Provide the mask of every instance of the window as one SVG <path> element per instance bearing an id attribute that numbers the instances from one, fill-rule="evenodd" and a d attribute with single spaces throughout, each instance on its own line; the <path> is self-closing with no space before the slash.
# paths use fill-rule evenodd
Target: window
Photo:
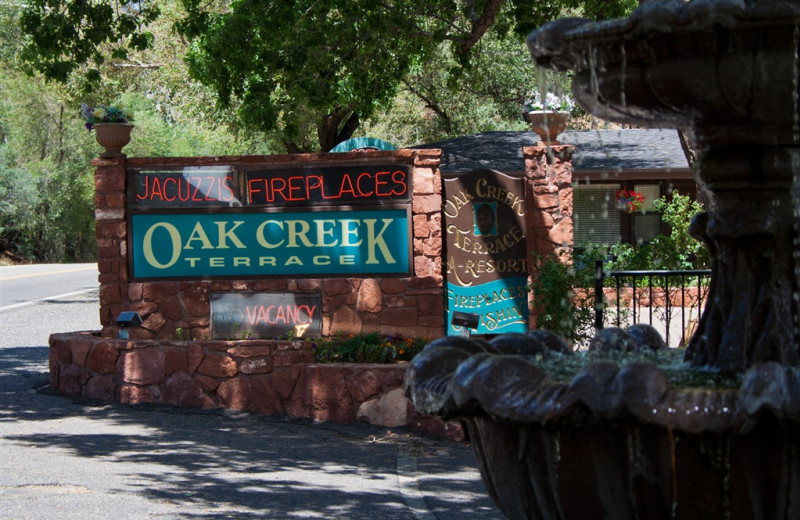
<path id="1" fill-rule="evenodd" d="M 621 241 L 620 213 L 615 207 L 615 192 L 621 187 L 617 184 L 594 184 L 576 186 L 573 192 L 574 247 L 579 249 L 585 247 L 588 243 L 597 244 L 611 245 Z"/>
<path id="2" fill-rule="evenodd" d="M 642 209 L 630 215 L 618 210 L 615 206 L 615 193 L 624 186 L 618 184 L 589 184 L 575 186 L 573 193 L 574 248 L 579 249 L 585 248 L 587 244 L 612 245 L 622 241 L 629 241 L 636 244 L 650 241 L 661 233 L 661 216 L 655 209 L 655 202 L 660 196 L 660 184 L 637 184 L 627 186 L 642 194 L 646 200 Z"/>
<path id="3" fill-rule="evenodd" d="M 650 241 L 661 233 L 661 220 L 660 215 L 655 208 L 655 201 L 660 198 L 660 187 L 656 184 L 645 184 L 643 185 L 634 185 L 634 190 L 642 194 L 645 199 L 644 205 L 641 211 L 637 212 L 632 215 L 632 238 L 634 243 L 637 244 Z"/>

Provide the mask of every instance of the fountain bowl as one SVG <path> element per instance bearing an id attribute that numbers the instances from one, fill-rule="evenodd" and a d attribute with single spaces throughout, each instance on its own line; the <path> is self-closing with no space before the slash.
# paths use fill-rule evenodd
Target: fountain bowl
<path id="1" fill-rule="evenodd" d="M 602 22 L 568 18 L 549 23 L 530 35 L 527 42 L 529 50 L 539 64 L 545 67 L 574 71 L 572 87 L 575 98 L 589 112 L 603 119 L 649 127 L 686 128 L 692 131 L 698 145 L 753 143 L 776 145 L 798 143 L 800 130 L 798 118 L 798 46 L 800 42 L 800 3 L 788 1 L 747 2 L 739 0 L 670 0 L 644 3 L 629 18 Z"/>
<path id="2" fill-rule="evenodd" d="M 572 376 L 549 377 L 545 368 L 575 363 L 587 354 L 571 353 L 560 338 L 541 329 L 524 334 L 508 334 L 486 341 L 457 337 L 439 338 L 412 360 L 406 377 L 407 392 L 418 411 L 464 421 L 487 491 L 506 517 L 516 519 L 726 519 L 800 518 L 800 452 L 796 440 L 800 431 L 800 405 L 787 397 L 800 389 L 800 369 L 783 367 L 773 362 L 757 363 L 739 378 L 718 380 L 716 387 L 700 379 L 681 387 L 672 384 L 666 374 L 688 370 L 687 366 L 668 364 L 664 370 L 652 362 L 589 361 Z M 616 345 L 632 345 L 634 352 L 651 352 L 653 346 L 624 331 L 615 330 Z M 705 378 L 718 379 L 718 373 L 706 373 Z"/>

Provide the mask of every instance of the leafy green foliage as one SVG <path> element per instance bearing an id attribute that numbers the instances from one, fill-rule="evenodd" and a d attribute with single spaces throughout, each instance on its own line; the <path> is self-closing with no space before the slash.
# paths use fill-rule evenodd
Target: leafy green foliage
<path id="1" fill-rule="evenodd" d="M 389 9 L 377 2 L 353 2 L 349 0 L 333 0 L 297 2 L 241 0 L 232 3 L 226 12 L 208 12 L 195 0 L 184 0 L 188 15 L 177 26 L 192 41 L 188 54 L 191 75 L 214 89 L 224 107 L 238 99 L 238 117 L 245 127 L 266 131 L 278 131 L 283 141 L 295 143 L 310 143 L 309 134 L 317 134 L 323 151 L 351 137 L 361 118 L 368 117 L 379 106 L 388 104 L 394 97 L 398 83 L 414 62 L 423 58 L 428 50 L 425 38 L 405 35 L 399 38 L 397 29 L 402 23 L 402 11 Z"/>
<path id="2" fill-rule="evenodd" d="M 46 78 L 66 82 L 72 72 L 82 64 L 89 63 L 100 65 L 106 61 L 105 45 L 111 45 L 110 56 L 117 59 L 126 59 L 130 50 L 142 51 L 152 45 L 152 34 L 144 30 L 144 26 L 153 21 L 159 14 L 157 3 L 134 0 L 117 0 L 113 3 L 109 2 L 29 0 L 20 20 L 20 27 L 30 38 L 22 56 L 34 69 L 44 74 Z M 90 68 L 86 73 L 87 86 L 100 79 L 100 73 L 97 68 Z"/>
<path id="3" fill-rule="evenodd" d="M 623 14 L 636 4 L 630 0 L 563 0 L 532 4 L 518 0 L 402 0 L 397 2 L 329 0 L 287 2 L 280 0 L 180 0 L 181 10 L 174 0 L 143 2 L 132 0 L 31 0 L 24 9 L 20 25 L 29 39 L 21 56 L 30 69 L 62 82 L 72 81 L 83 90 L 108 88 L 99 80 L 135 74 L 138 67 L 159 68 L 160 62 L 143 63 L 139 58 L 171 41 L 173 56 L 186 55 L 191 75 L 210 90 L 224 108 L 234 108 L 237 122 L 252 132 L 269 132 L 272 145 L 279 144 L 290 152 L 327 150 L 352 136 L 361 123 L 394 103 L 399 86 L 404 85 L 416 105 L 422 102 L 436 113 L 446 135 L 469 132 L 469 114 L 479 112 L 477 128 L 486 129 L 491 117 L 507 117 L 510 101 L 502 78 L 512 81 L 516 74 L 489 74 L 486 53 L 492 46 L 482 44 L 488 34 L 515 41 L 519 52 L 524 53 L 523 39 L 531 29 L 545 21 L 570 13 L 598 18 Z M 412 70 L 420 71 L 436 67 L 428 85 L 418 85 Z M 161 13 L 189 41 L 182 41 L 163 29 Z M 446 107 L 448 99 L 460 100 L 458 110 Z M 513 118 L 518 121 L 520 100 L 516 101 Z M 495 100 L 489 106 L 482 103 L 489 95 Z"/>
<path id="4" fill-rule="evenodd" d="M 130 108 L 137 114 L 133 142 L 125 149 L 128 154 L 142 156 L 256 154 L 274 153 L 262 135 L 254 132 L 244 136 L 229 131 L 228 121 L 215 115 L 211 109 L 204 113 L 202 101 L 209 99 L 207 93 L 196 83 L 179 80 L 180 63 L 174 68 L 166 66 L 159 69 L 120 69 L 90 96 L 81 96 L 78 78 L 73 78 L 65 84 L 49 81 L 39 74 L 28 75 L 19 70 L 18 57 L 23 44 L 18 22 L 20 10 L 6 4 L 0 4 L 0 101 L 0 251 L 9 251 L 32 261 L 93 261 L 96 257 L 94 206 L 94 170 L 90 163 L 100 150 L 93 133 L 87 132 L 80 111 L 81 102 L 119 104 Z M 186 97 L 190 97 L 195 105 L 188 113 L 183 111 Z M 121 95 L 120 91 L 132 87 L 144 93 Z M 180 95 L 180 87 L 191 95 Z"/>
<path id="5" fill-rule="evenodd" d="M 259 154 L 275 153 L 276 150 L 263 141 L 260 134 L 254 134 L 243 136 L 229 130 L 226 126 L 209 124 L 203 120 L 194 120 L 183 118 L 176 118 L 171 121 L 165 121 L 164 106 L 160 99 L 140 94 L 128 94 L 121 97 L 121 103 L 133 110 L 136 115 L 136 125 L 133 131 L 131 143 L 125 148 L 125 152 L 132 156 L 177 156 Z"/>
<path id="6" fill-rule="evenodd" d="M 655 207 L 661 214 L 662 220 L 670 226 L 670 235 L 657 235 L 651 242 L 635 245 L 624 243 L 617 244 L 608 249 L 608 254 L 613 260 L 606 268 L 613 270 L 668 270 L 705 269 L 709 268 L 710 262 L 708 251 L 705 245 L 689 234 L 689 225 L 694 216 L 704 210 L 702 204 L 674 190 L 670 197 L 663 196 L 655 202 Z"/>
<path id="7" fill-rule="evenodd" d="M 538 73 L 527 51 L 515 35 L 490 30 L 472 50 L 470 68 L 462 68 L 447 43 L 440 44 L 436 53 L 437 59 L 426 62 L 424 66 L 414 67 L 401 83 L 399 95 L 391 107 L 377 113 L 365 126 L 366 134 L 379 136 L 403 147 L 433 142 L 451 137 L 489 131 L 522 131 L 530 128 L 521 117 L 524 101 L 532 96 L 538 82 Z"/>
<path id="8" fill-rule="evenodd" d="M 673 191 L 669 200 L 665 196 L 655 202 L 656 210 L 662 213 L 662 220 L 671 227 L 669 238 L 674 255 L 671 264 L 678 266 L 672 268 L 687 269 L 695 269 L 708 268 L 710 264 L 708 250 L 704 244 L 690 235 L 689 230 L 690 224 L 695 215 L 703 211 L 703 207 L 701 203 L 677 192 Z"/>
<path id="9" fill-rule="evenodd" d="M 317 362 L 324 363 L 390 363 L 409 360 L 423 349 L 430 339 L 418 337 L 404 339 L 374 332 L 367 334 L 351 335 L 346 338 L 335 336 L 331 338 L 315 342 L 315 357 Z"/>
<path id="10" fill-rule="evenodd" d="M 512 12 L 517 22 L 516 30 L 520 34 L 525 35 L 545 23 L 568 14 L 572 16 L 580 16 L 596 20 L 604 20 L 624 16 L 628 14 L 639 5 L 639 0 L 562 0 L 543 2 L 527 2 L 523 0 L 511 0 Z"/>
<path id="11" fill-rule="evenodd" d="M 94 213 L 92 204 L 93 184 L 90 178 L 80 176 L 63 166 L 58 166 L 47 160 L 31 165 L 37 169 L 18 168 L 9 163 L 8 149 L 0 145 L 0 250 L 10 249 L 27 258 L 56 262 L 82 260 L 95 257 L 95 236 L 86 231 L 92 229 L 94 222 Z"/>
<path id="12" fill-rule="evenodd" d="M 532 278 L 531 289 L 534 295 L 533 306 L 537 327 L 549 330 L 572 341 L 573 344 L 582 344 L 588 341 L 594 333 L 594 283 L 595 269 L 593 261 L 589 261 L 589 257 L 576 259 L 571 252 L 564 252 L 561 258 L 552 256 L 538 258 Z"/>
<path id="13" fill-rule="evenodd" d="M 688 234 L 689 221 L 703 209 L 702 205 L 674 191 L 670 198 L 662 197 L 656 204 L 656 209 L 662 213 L 662 218 L 672 227 L 670 236 L 660 235 L 650 242 L 636 246 L 626 243 L 616 244 L 608 248 L 590 244 L 583 251 L 565 253 L 562 258 L 551 257 L 539 258 L 531 286 L 534 296 L 533 305 L 538 327 L 547 329 L 572 340 L 574 344 L 585 344 L 594 335 L 595 300 L 594 295 L 596 260 L 602 260 L 605 271 L 706 269 L 708 265 L 708 252 L 704 245 Z M 653 286 L 665 286 L 664 280 L 653 277 Z M 611 286 L 615 283 L 613 278 L 605 277 L 605 286 Z"/>

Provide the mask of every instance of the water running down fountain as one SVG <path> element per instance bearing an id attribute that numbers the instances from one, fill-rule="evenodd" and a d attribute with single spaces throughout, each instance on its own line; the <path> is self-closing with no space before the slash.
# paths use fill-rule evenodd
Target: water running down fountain
<path id="1" fill-rule="evenodd" d="M 800 1 L 678 0 L 646 3 L 626 19 L 597 23 L 574 19 L 559 20 L 531 34 L 527 45 L 539 65 L 574 71 L 573 92 L 579 104 L 604 119 L 641 125 L 685 129 L 700 154 L 693 172 L 709 203 L 709 212 L 694 220 L 691 229 L 709 245 L 713 271 L 709 301 L 697 331 L 685 353 L 686 367 L 700 374 L 726 374 L 741 382 L 735 388 L 669 383 L 664 370 L 650 362 L 595 361 L 569 380 L 557 381 L 542 368 L 542 358 L 558 364 L 566 356 L 563 341 L 543 331 L 497 337 L 490 342 L 445 337 L 431 343 L 409 368 L 407 387 L 412 401 L 422 412 L 465 418 L 489 493 L 510 518 L 696 518 L 711 519 L 800 518 L 800 241 L 800 119 L 798 103 Z M 654 343 L 641 330 L 610 331 L 596 337 L 596 350 L 633 349 L 649 351 Z"/>

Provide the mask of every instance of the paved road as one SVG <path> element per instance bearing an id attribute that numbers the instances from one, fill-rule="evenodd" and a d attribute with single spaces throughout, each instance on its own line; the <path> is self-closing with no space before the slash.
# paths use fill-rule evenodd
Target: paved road
<path id="1" fill-rule="evenodd" d="M 0 312 L 55 297 L 71 296 L 93 290 L 98 287 L 98 275 L 97 264 L 93 263 L 83 264 L 39 264 L 8 266 L 0 266 Z"/>
<path id="2" fill-rule="evenodd" d="M 497 519 L 503 517 L 487 497 L 470 448 L 450 441 L 412 434 L 402 429 L 389 431 L 364 424 L 340 425 L 250 414 L 161 407 L 131 406 L 67 399 L 48 390 L 47 339 L 51 332 L 98 329 L 96 291 L 0 311 L 0 413 L 0 519 L 72 520 L 207 519 L 359 519 L 404 520 Z"/>

